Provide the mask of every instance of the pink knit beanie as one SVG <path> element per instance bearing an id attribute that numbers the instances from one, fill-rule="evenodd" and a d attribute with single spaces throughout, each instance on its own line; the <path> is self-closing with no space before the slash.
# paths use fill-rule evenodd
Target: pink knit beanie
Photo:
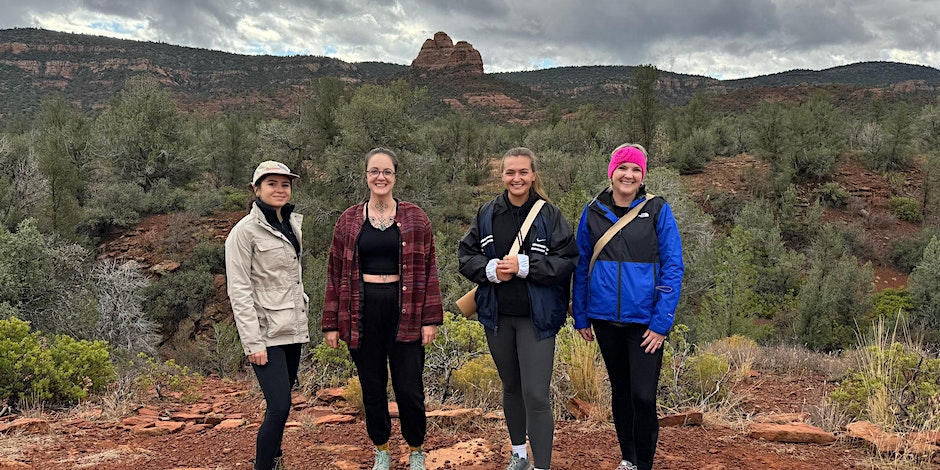
<path id="1" fill-rule="evenodd" d="M 643 151 L 635 147 L 628 146 L 617 149 L 611 154 L 611 158 L 608 170 L 608 178 L 611 178 L 614 171 L 621 163 L 633 163 L 638 165 L 641 169 L 643 179 L 647 170 L 646 165 L 646 157 Z"/>

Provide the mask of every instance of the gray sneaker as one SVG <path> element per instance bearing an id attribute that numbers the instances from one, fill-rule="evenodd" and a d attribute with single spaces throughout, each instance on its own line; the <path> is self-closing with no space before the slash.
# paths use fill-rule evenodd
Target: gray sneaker
<path id="1" fill-rule="evenodd" d="M 375 462 L 371 470 L 389 470 L 391 461 L 390 454 L 388 450 L 381 450 L 375 449 Z"/>
<path id="2" fill-rule="evenodd" d="M 507 464 L 506 470 L 533 470 L 533 466 L 530 461 L 526 458 L 520 458 L 517 453 L 513 453 L 510 460 L 508 466 Z"/>
<path id="3" fill-rule="evenodd" d="M 422 450 L 416 450 L 411 452 L 409 456 L 409 460 L 410 470 L 427 470 L 425 464 L 425 456 Z"/>
<path id="4" fill-rule="evenodd" d="M 617 466 L 616 470 L 638 470 L 636 466 L 630 462 L 625 460 L 622 460 L 618 467 Z"/>

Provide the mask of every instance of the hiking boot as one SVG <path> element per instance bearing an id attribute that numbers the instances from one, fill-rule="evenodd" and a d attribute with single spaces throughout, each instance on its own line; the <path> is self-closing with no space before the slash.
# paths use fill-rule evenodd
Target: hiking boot
<path id="1" fill-rule="evenodd" d="M 638 470 L 636 466 L 630 462 L 625 460 L 622 460 L 616 470 Z"/>
<path id="2" fill-rule="evenodd" d="M 425 464 L 425 456 L 422 450 L 416 450 L 411 452 L 409 456 L 409 460 L 410 470 L 427 470 Z"/>
<path id="3" fill-rule="evenodd" d="M 288 468 L 284 462 L 282 456 L 279 456 L 275 458 L 272 466 L 272 470 L 288 470 Z"/>
<path id="4" fill-rule="evenodd" d="M 533 466 L 527 458 L 520 458 L 518 454 L 513 453 L 510 460 L 508 466 L 507 464 L 506 470 L 533 470 Z"/>
<path id="5" fill-rule="evenodd" d="M 371 470 L 389 470 L 391 461 L 390 454 L 388 450 L 381 450 L 375 449 L 375 462 Z"/>

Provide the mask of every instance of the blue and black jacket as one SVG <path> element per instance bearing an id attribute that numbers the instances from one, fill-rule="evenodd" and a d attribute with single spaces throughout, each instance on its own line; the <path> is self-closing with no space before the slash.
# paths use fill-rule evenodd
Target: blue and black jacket
<path id="1" fill-rule="evenodd" d="M 529 256 L 529 272 L 525 279 L 529 300 L 531 316 L 538 341 L 556 335 L 566 319 L 570 296 L 571 277 L 575 267 L 578 253 L 571 227 L 557 207 L 548 203 L 542 207 L 523 243 L 520 252 Z M 490 282 L 486 275 L 486 265 L 492 259 L 502 257 L 506 253 L 496 253 L 492 241 L 494 215 L 509 210 L 505 197 L 501 194 L 481 207 L 467 232 L 460 241 L 458 248 L 459 270 L 465 277 L 479 285 L 475 296 L 478 319 L 486 328 L 497 331 L 498 314 L 496 284 Z M 533 192 L 531 197 L 539 197 Z"/>
<path id="2" fill-rule="evenodd" d="M 579 260 L 575 273 L 572 306 L 576 330 L 590 326 L 589 320 L 600 320 L 621 323 L 643 324 L 656 333 L 667 335 L 673 324 L 675 311 L 678 305 L 684 269 L 681 240 L 677 225 L 669 204 L 661 197 L 654 197 L 648 201 L 638 216 L 617 233 L 602 250 L 591 270 L 589 266 L 595 244 L 618 219 L 613 210 L 612 192 L 608 188 L 586 205 L 580 220 L 577 233 Z M 631 208 L 646 199 L 645 187 L 641 187 L 636 199 L 631 204 Z"/>

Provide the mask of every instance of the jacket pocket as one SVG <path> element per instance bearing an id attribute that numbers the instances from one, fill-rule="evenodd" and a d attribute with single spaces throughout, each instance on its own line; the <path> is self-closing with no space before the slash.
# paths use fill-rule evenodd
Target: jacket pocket
<path id="1" fill-rule="evenodd" d="M 265 240 L 256 244 L 255 251 L 255 257 L 261 271 L 267 273 L 284 269 L 287 265 L 287 256 L 285 252 L 285 247 L 283 242 L 279 240 Z"/>
<path id="2" fill-rule="evenodd" d="M 616 319 L 618 304 L 618 297 L 620 294 L 620 285 L 618 281 L 618 275 L 619 263 L 615 261 L 598 261 L 591 272 L 588 285 L 588 297 L 587 312 L 597 315 L 603 315 L 605 318 Z"/>
<path id="3" fill-rule="evenodd" d="M 295 312 L 295 303 L 289 290 L 284 291 L 274 290 L 266 291 L 262 290 L 257 293 L 258 304 L 260 308 L 258 309 L 263 316 L 264 327 L 262 329 L 266 337 L 271 338 L 288 335 L 293 335 L 297 333 L 297 326 L 294 320 Z"/>
<path id="4" fill-rule="evenodd" d="M 629 313 L 631 317 L 635 317 L 645 321 L 652 310 L 654 301 L 656 280 L 655 265 L 651 263 L 624 263 L 622 273 L 621 308 L 624 313 Z"/>

